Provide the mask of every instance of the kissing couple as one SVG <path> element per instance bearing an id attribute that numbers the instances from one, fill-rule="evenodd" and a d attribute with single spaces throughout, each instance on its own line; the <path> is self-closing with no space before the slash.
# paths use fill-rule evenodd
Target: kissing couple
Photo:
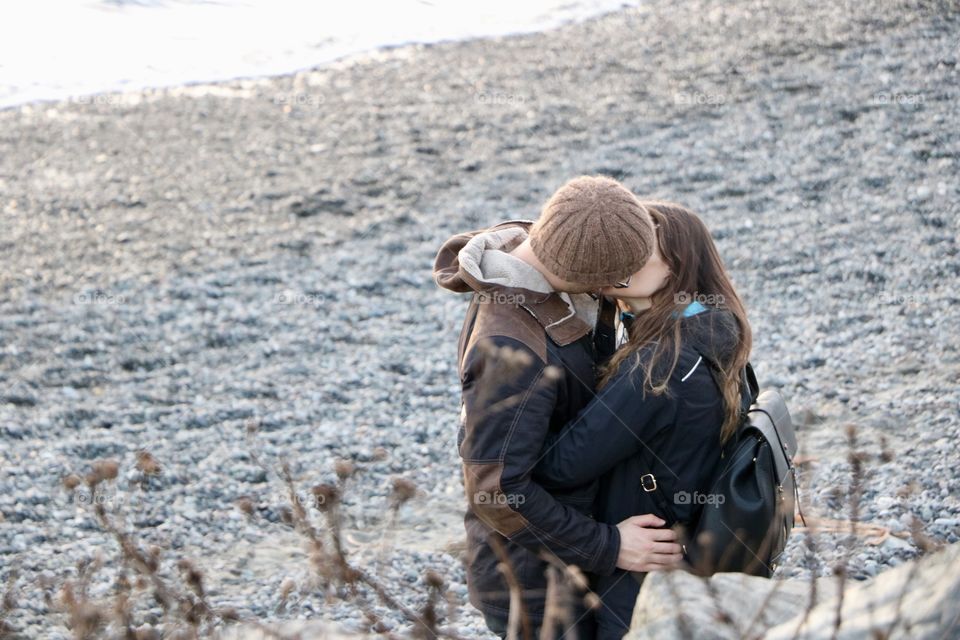
<path id="1" fill-rule="evenodd" d="M 458 439 L 466 496 L 467 574 L 471 603 L 481 611 L 491 632 L 503 638 L 620 638 L 628 631 L 634 605 L 645 574 L 680 567 L 684 560 L 684 528 L 695 524 L 704 505 L 689 497 L 706 495 L 746 404 L 741 376 L 751 350 L 751 330 L 743 307 L 706 226 L 692 211 L 674 203 L 642 201 L 614 178 L 585 175 L 567 182 L 549 198 L 536 222 L 514 221 L 449 238 L 436 257 L 434 276 L 440 288 L 472 295 L 460 337 L 458 353 L 462 400 Z M 559 594 L 558 575 L 574 585 Z"/>

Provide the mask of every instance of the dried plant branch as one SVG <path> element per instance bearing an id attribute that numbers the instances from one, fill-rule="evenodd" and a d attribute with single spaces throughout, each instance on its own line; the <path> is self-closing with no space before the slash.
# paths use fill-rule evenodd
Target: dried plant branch
<path id="1" fill-rule="evenodd" d="M 401 614 L 414 628 L 414 634 L 426 638 L 447 638 L 461 640 L 459 635 L 451 630 L 440 627 L 436 600 L 439 595 L 435 586 L 436 577 L 427 576 L 429 615 L 425 618 L 405 605 L 374 575 L 353 565 L 349 559 L 343 544 L 341 505 L 346 482 L 357 470 L 352 462 L 341 460 L 334 465 L 339 484 L 317 484 L 310 490 L 313 497 L 311 504 L 324 517 L 329 545 L 325 544 L 323 536 L 312 523 L 308 513 L 298 499 L 295 482 L 288 463 L 283 461 L 278 472 L 272 469 L 253 452 L 253 437 L 256 433 L 255 424 L 248 423 L 247 433 L 252 459 L 268 472 L 274 471 L 283 482 L 291 505 L 284 518 L 285 522 L 306 539 L 314 569 L 325 585 L 339 585 L 346 588 L 377 632 L 386 634 L 387 630 L 376 613 L 360 596 L 357 586 L 362 584 L 369 588 L 385 606 Z M 399 509 L 417 494 L 416 485 L 403 478 L 395 478 L 390 498 L 391 522 L 395 522 Z M 238 506 L 250 515 L 253 511 L 252 502 L 247 499 L 239 502 Z"/>
<path id="2" fill-rule="evenodd" d="M 665 582 L 671 597 L 671 601 L 677 603 L 676 609 L 677 617 L 677 624 L 679 628 L 679 635 L 684 638 L 694 638 L 695 634 L 685 613 L 682 605 L 683 599 L 674 582 L 674 570 L 665 571 Z"/>
<path id="3" fill-rule="evenodd" d="M 148 640 L 161 637 L 154 628 L 135 629 L 133 598 L 134 588 L 150 590 L 153 601 L 159 604 L 170 623 L 169 630 L 170 636 L 196 638 L 209 635 L 216 626 L 240 621 L 238 614 L 232 609 L 218 609 L 208 601 L 202 573 L 188 559 L 180 559 L 177 564 L 188 590 L 184 592 L 169 583 L 160 573 L 161 549 L 155 545 L 145 552 L 133 537 L 122 530 L 101 501 L 91 499 L 95 520 L 102 530 L 118 542 L 122 566 L 133 571 L 138 579 L 131 581 L 122 567 L 115 580 L 112 605 L 108 607 L 95 602 L 88 596 L 88 586 L 91 576 L 103 565 L 100 558 L 79 564 L 77 580 L 66 582 L 61 589 L 61 602 L 67 613 L 70 626 L 76 638 L 93 638 L 111 624 L 122 631 L 123 637 L 132 640 Z M 94 462 L 91 470 L 84 478 L 72 473 L 63 480 L 67 490 L 73 490 L 85 484 L 92 496 L 98 495 L 102 485 L 115 481 L 119 473 L 119 463 L 109 460 Z M 137 467 L 148 476 L 160 473 L 160 465 L 152 455 L 144 450 L 137 453 Z"/>
<path id="4" fill-rule="evenodd" d="M 19 578 L 19 570 L 15 563 L 8 576 L 2 600 L 0 603 L 0 639 L 14 636 L 13 628 L 8 621 L 12 613 L 17 607 L 17 582 Z"/>
<path id="5" fill-rule="evenodd" d="M 802 616 L 792 636 L 792 640 L 796 640 L 812 614 L 817 602 L 817 581 L 814 569 L 811 565 L 810 587 L 809 597 Z M 817 525 L 814 520 L 809 526 L 807 532 L 804 559 L 812 565 L 818 556 L 818 534 Z"/>
<path id="6" fill-rule="evenodd" d="M 847 426 L 846 432 L 848 451 L 848 461 L 851 467 L 851 481 L 849 493 L 850 525 L 850 532 L 851 542 L 848 543 L 840 565 L 835 568 L 835 572 L 839 577 L 839 581 L 836 606 L 831 640 L 835 640 L 842 625 L 842 611 L 845 598 L 846 584 L 849 571 L 849 564 L 853 551 L 853 541 L 856 537 L 857 527 L 860 517 L 860 505 L 862 497 L 863 477 L 863 465 L 866 459 L 864 454 L 857 450 L 857 426 L 852 424 Z"/>
<path id="7" fill-rule="evenodd" d="M 498 570 L 503 574 L 508 586 L 510 598 L 510 605 L 507 628 L 507 640 L 518 640 L 518 635 L 522 630 L 523 640 L 533 640 L 533 631 L 530 619 L 522 598 L 522 589 L 505 548 L 496 533 L 491 533 L 488 537 L 488 541 L 499 561 Z"/>

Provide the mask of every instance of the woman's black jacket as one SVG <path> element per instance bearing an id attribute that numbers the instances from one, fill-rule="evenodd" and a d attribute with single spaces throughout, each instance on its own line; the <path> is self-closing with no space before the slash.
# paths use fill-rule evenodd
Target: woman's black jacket
<path id="1" fill-rule="evenodd" d="M 712 370 L 729 367 L 740 337 L 735 317 L 727 310 L 709 308 L 682 320 L 680 355 L 665 392 L 657 396 L 644 391 L 644 369 L 653 349 L 648 345 L 637 352 L 642 366 L 634 368 L 635 359 L 628 358 L 578 417 L 547 443 L 534 475 L 544 487 L 557 489 L 585 485 L 600 477 L 600 485 L 594 511 L 599 521 L 614 524 L 634 515 L 653 513 L 669 522 L 673 515 L 679 524 L 694 524 L 701 510 L 714 498 L 706 494 L 721 461 L 720 430 L 725 417 L 722 397 Z M 640 582 L 619 569 L 614 575 L 596 579 L 594 588 L 605 604 L 598 614 L 600 637 L 617 637 L 627 630 Z M 667 515 L 641 487 L 641 476 L 652 472 L 673 513 Z"/>

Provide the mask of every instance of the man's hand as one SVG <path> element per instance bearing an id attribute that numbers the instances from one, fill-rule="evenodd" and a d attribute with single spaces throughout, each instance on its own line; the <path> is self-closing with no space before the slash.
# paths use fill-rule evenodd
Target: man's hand
<path id="1" fill-rule="evenodd" d="M 680 545 L 676 543 L 677 533 L 671 529 L 660 529 L 666 522 L 650 513 L 626 519 L 617 525 L 620 535 L 621 541 L 617 567 L 625 570 L 645 572 L 675 568 L 682 559 L 682 550 Z"/>

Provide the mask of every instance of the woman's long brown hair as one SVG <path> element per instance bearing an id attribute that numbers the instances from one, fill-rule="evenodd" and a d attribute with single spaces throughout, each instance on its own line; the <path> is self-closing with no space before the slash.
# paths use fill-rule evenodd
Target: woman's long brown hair
<path id="1" fill-rule="evenodd" d="M 678 204 L 659 202 L 643 202 L 654 221 L 660 252 L 670 272 L 664 286 L 651 297 L 652 306 L 637 316 L 631 328 L 628 342 L 615 353 L 601 374 L 601 386 L 606 384 L 626 360 L 634 359 L 631 375 L 640 367 L 643 359 L 644 390 L 655 395 L 664 394 L 678 361 L 681 348 L 681 319 L 686 304 L 696 299 L 708 306 L 723 307 L 732 313 L 738 325 L 739 339 L 730 362 L 720 363 L 719 379 L 726 417 L 720 431 L 720 442 L 725 442 L 735 433 L 741 418 L 741 371 L 747 363 L 752 345 L 752 336 L 745 309 L 730 280 L 709 231 L 697 215 Z M 642 359 L 637 355 L 642 348 L 648 349 L 652 357 Z"/>

